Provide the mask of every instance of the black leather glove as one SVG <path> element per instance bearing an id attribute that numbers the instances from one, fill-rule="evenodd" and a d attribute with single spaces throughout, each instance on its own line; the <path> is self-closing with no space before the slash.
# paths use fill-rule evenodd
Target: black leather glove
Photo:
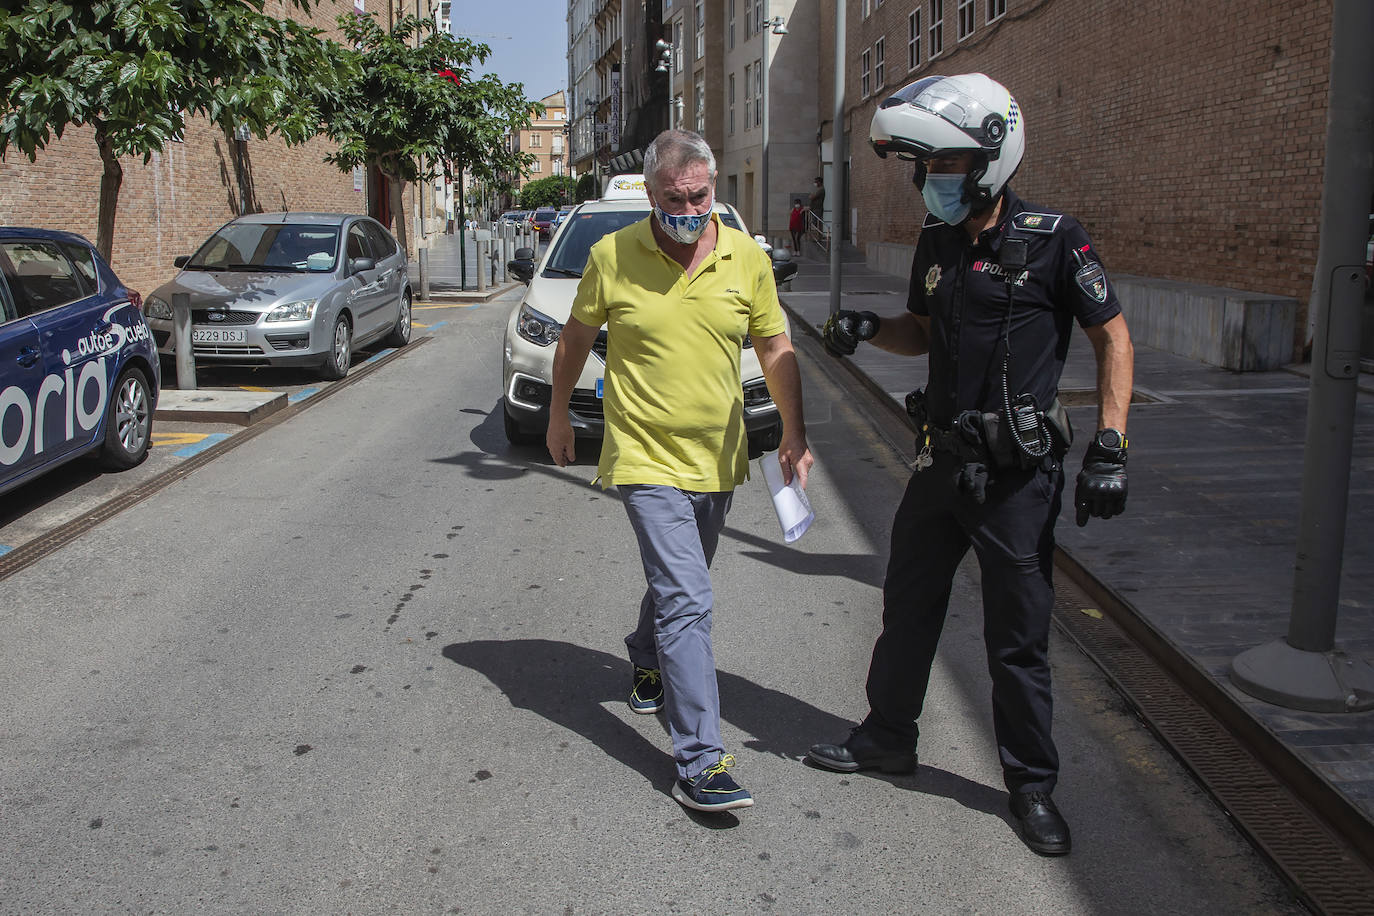
<path id="1" fill-rule="evenodd" d="M 975 503 L 981 505 L 985 502 L 988 479 L 988 469 L 983 463 L 965 463 L 960 470 L 958 480 L 958 486 L 961 491 L 972 497 Z"/>
<path id="2" fill-rule="evenodd" d="M 1108 519 L 1124 511 L 1127 495 L 1127 477 L 1125 468 L 1127 460 L 1127 439 L 1115 429 L 1107 429 L 1099 432 L 1087 449 L 1082 468 L 1077 477 L 1075 496 L 1076 522 L 1079 527 L 1085 526 L 1090 516 Z"/>
<path id="3" fill-rule="evenodd" d="M 872 339 L 879 331 L 881 320 L 875 313 L 868 311 L 861 312 L 842 310 L 829 317 L 822 327 L 821 336 L 827 350 L 833 356 L 848 356 L 854 353 L 859 342 Z"/>

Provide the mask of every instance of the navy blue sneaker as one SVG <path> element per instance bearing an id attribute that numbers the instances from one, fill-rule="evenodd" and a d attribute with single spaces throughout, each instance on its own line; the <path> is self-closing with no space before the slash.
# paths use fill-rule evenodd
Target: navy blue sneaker
<path id="1" fill-rule="evenodd" d="M 654 714 L 663 709 L 664 693 L 660 669 L 633 666 L 633 687 L 629 697 L 629 705 L 632 711 L 639 714 Z"/>
<path id="2" fill-rule="evenodd" d="M 727 769 L 735 764 L 734 755 L 727 754 L 714 764 L 690 780 L 677 779 L 672 789 L 672 797 L 685 807 L 705 812 L 715 812 L 752 806 L 754 802 L 750 793 L 742 787 L 728 774 Z"/>

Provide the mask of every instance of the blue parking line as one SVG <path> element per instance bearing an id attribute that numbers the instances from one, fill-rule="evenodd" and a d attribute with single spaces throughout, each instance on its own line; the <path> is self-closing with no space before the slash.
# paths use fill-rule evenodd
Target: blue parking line
<path id="1" fill-rule="evenodd" d="M 433 324 L 428 325 L 426 328 L 427 331 L 431 331 L 442 327 L 449 323 L 446 319 Z"/>
<path id="2" fill-rule="evenodd" d="M 362 362 L 360 365 L 366 365 L 376 361 L 389 354 L 395 351 L 395 348 L 387 348 L 377 353 L 368 359 Z"/>
<path id="3" fill-rule="evenodd" d="M 309 387 L 288 395 L 288 404 L 294 404 L 316 394 L 321 390 L 317 387 Z"/>
<path id="4" fill-rule="evenodd" d="M 187 458 L 192 457 L 229 437 L 228 433 L 213 433 L 207 435 L 199 442 L 186 446 L 172 454 L 176 457 Z"/>
<path id="5" fill-rule="evenodd" d="M 11 551 L 13 548 L 9 546 L 5 545 L 0 545 L 0 557 L 7 553 Z"/>

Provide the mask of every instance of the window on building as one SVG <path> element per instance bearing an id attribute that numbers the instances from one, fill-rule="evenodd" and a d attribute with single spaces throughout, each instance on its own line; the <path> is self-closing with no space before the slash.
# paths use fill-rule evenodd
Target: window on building
<path id="1" fill-rule="evenodd" d="M 885 38 L 879 38 L 874 45 L 874 88 L 875 92 L 881 89 L 885 84 Z"/>
<path id="2" fill-rule="evenodd" d="M 921 10 L 916 10 L 908 15 L 908 30 L 907 53 L 908 70 L 914 70 L 921 62 L 921 41 L 922 37 L 921 16 Z"/>
<path id="3" fill-rule="evenodd" d="M 749 130 L 752 126 L 752 95 L 751 91 L 752 69 L 752 64 L 746 64 L 744 70 L 744 129 Z"/>
<path id="4" fill-rule="evenodd" d="M 871 13 L 871 0 L 861 0 L 861 18 L 867 19 Z"/>
<path id="5" fill-rule="evenodd" d="M 752 34 L 753 30 L 753 24 L 755 15 L 754 10 L 756 2 L 761 4 L 762 0 L 744 0 L 744 29 L 743 40 L 748 41 Z"/>
<path id="6" fill-rule="evenodd" d="M 728 0 L 728 27 L 727 31 L 728 49 L 733 51 L 735 44 L 736 0 Z"/>
<path id="7" fill-rule="evenodd" d="M 563 175 L 563 161 L 561 160 L 554 160 L 552 164 L 552 170 L 553 174 L 559 176 Z"/>
<path id="8" fill-rule="evenodd" d="M 729 135 L 733 136 L 735 132 L 735 107 L 736 85 L 735 73 L 728 74 L 727 93 L 728 119 L 727 127 Z"/>
<path id="9" fill-rule="evenodd" d="M 975 27 L 975 0 L 956 0 L 957 4 L 956 10 L 957 18 L 957 40 L 962 41 L 973 34 Z"/>
<path id="10" fill-rule="evenodd" d="M 530 148 L 542 148 L 542 135 L 538 133 L 531 133 L 530 138 Z"/>
<path id="11" fill-rule="evenodd" d="M 562 135 L 556 134 L 552 138 L 552 152 L 556 155 L 562 154 L 564 150 L 564 139 Z"/>
<path id="12" fill-rule="evenodd" d="M 763 72 L 761 60 L 756 59 L 754 66 L 755 71 L 754 108 L 754 122 L 755 126 L 759 126 L 762 120 L 763 100 L 763 93 L 762 89 L 763 81 Z M 761 9 L 762 5 L 760 3 L 758 9 Z"/>
<path id="13" fill-rule="evenodd" d="M 695 109 L 694 128 L 697 133 L 703 134 L 705 130 L 705 108 L 704 85 L 704 74 L 698 73 L 696 77 L 693 100 Z"/>
<path id="14" fill-rule="evenodd" d="M 871 79 L 872 75 L 871 70 L 871 62 L 872 52 L 866 48 L 862 53 L 861 58 L 861 72 L 860 76 L 861 98 L 866 98 L 872 93 Z"/>
<path id="15" fill-rule="evenodd" d="M 531 172 L 537 173 L 541 172 L 541 168 L 542 164 L 540 160 L 536 159 L 531 164 L 530 168 Z"/>
<path id="16" fill-rule="evenodd" d="M 987 0 L 987 10 L 986 21 L 990 23 L 1002 17 L 1006 14 L 1007 0 Z"/>
<path id="17" fill-rule="evenodd" d="M 943 49 L 943 24 L 944 0 L 931 0 L 931 10 L 929 32 L 929 57 L 934 58 L 940 55 Z"/>
<path id="18" fill-rule="evenodd" d="M 684 43 L 683 38 L 686 34 L 684 30 L 682 18 L 678 18 L 674 23 L 673 30 L 673 34 L 678 37 L 673 46 L 674 72 L 679 75 L 683 72 L 684 62 Z"/>
<path id="19" fill-rule="evenodd" d="M 705 25 L 704 0 L 697 0 L 695 7 L 695 33 L 696 59 L 699 60 L 705 57 Z"/>

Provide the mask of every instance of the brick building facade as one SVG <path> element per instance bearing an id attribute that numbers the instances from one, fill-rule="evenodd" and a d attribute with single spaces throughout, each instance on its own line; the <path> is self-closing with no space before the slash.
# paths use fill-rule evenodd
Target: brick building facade
<path id="1" fill-rule="evenodd" d="M 1273 2 L 1202 4 L 1163 0 L 847 0 L 846 108 L 854 242 L 913 243 L 924 212 L 908 163 L 877 159 L 868 143 L 868 128 L 877 105 L 895 89 L 928 75 L 982 71 L 1008 86 L 1026 116 L 1027 154 L 1012 185 L 1025 199 L 1077 215 L 1092 234 L 1107 267 L 1115 272 L 1291 296 L 1300 302 L 1295 345 L 1301 345 L 1317 252 L 1327 110 L 1331 6 Z M 823 0 L 819 83 L 822 112 L 833 111 L 834 0 Z"/>
<path id="2" fill-rule="evenodd" d="M 250 203 L 255 210 L 313 210 L 357 213 L 378 212 L 383 203 L 376 177 L 342 172 L 322 159 L 333 147 L 320 137 L 294 149 L 276 138 L 234 141 L 202 118 L 189 121 L 182 141 L 169 143 L 145 165 L 140 156 L 120 159 L 124 174 L 116 214 L 112 266 L 124 282 L 145 294 L 174 276 L 173 257 L 191 253 L 216 228 L 241 213 L 242 193 L 234 156 L 243 153 L 244 174 L 250 177 Z M 39 152 L 35 163 L 13 148 L 0 163 L 0 223 L 71 230 L 95 240 L 101 164 L 90 127 L 67 129 L 63 137 Z M 307 14 L 285 3 L 268 3 L 267 11 L 318 26 L 332 39 L 342 40 L 337 17 L 356 11 L 356 0 L 319 0 Z M 387 28 L 394 13 L 383 0 L 366 0 Z M 407 185 L 402 208 L 414 224 L 414 188 Z"/>

